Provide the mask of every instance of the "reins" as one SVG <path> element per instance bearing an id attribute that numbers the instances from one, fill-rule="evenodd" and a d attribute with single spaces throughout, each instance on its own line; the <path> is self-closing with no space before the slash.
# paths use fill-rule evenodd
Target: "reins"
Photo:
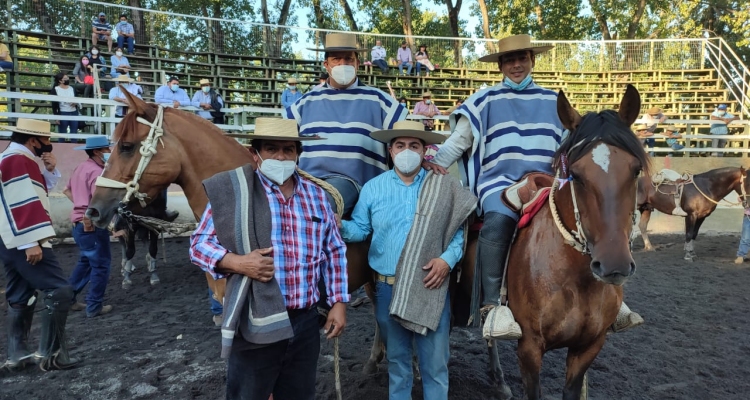
<path id="1" fill-rule="evenodd" d="M 691 177 L 692 183 L 695 188 L 704 198 L 717 205 L 719 205 L 721 201 L 723 201 L 731 206 L 735 206 L 742 205 L 749 196 L 746 192 L 745 188 L 745 184 L 746 174 L 741 174 L 740 182 L 741 192 L 741 196 L 742 200 L 736 203 L 728 201 L 724 197 L 718 201 L 713 199 L 707 195 L 699 188 L 694 179 L 692 179 L 692 174 Z"/>

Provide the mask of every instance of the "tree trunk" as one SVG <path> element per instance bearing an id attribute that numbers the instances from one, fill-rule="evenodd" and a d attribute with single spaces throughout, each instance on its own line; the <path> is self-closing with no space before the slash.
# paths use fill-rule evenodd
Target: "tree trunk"
<path id="1" fill-rule="evenodd" d="M 58 33 L 55 26 L 55 22 L 52 18 L 47 9 L 46 1 L 42 0 L 32 0 L 32 5 L 37 15 L 39 20 L 40 26 L 43 32 L 50 34 L 56 34 Z"/>
<path id="2" fill-rule="evenodd" d="M 316 24 L 316 27 L 322 29 L 326 28 L 325 16 L 322 10 L 321 4 L 321 0 L 312 0 L 314 16 Z M 316 35 L 317 39 L 316 48 L 318 44 L 323 45 L 324 43 L 324 35 L 322 31 L 316 31 L 315 35 Z"/>
<path id="3" fill-rule="evenodd" d="M 462 4 L 462 0 L 457 0 L 454 7 L 451 0 L 444 0 L 448 10 L 448 17 L 452 36 L 458 38 L 459 36 L 459 15 Z M 453 44 L 454 59 L 454 63 L 458 68 L 462 67 L 463 60 L 461 56 L 461 40 L 455 40 Z"/>
<path id="4" fill-rule="evenodd" d="M 264 55 L 266 56 L 273 57 L 272 50 L 275 46 L 272 46 L 271 28 L 268 26 L 263 26 L 263 39 Z M 268 11 L 267 0 L 261 0 L 261 9 L 262 19 L 264 24 L 270 24 L 270 20 Z"/>
<path id="5" fill-rule="evenodd" d="M 283 38 L 287 28 L 277 27 L 276 32 L 274 46 L 274 57 L 282 57 L 282 49 L 284 41 Z M 286 25 L 287 20 L 291 4 L 291 0 L 284 0 L 277 25 L 281 26 Z"/>
<path id="6" fill-rule="evenodd" d="M 413 39 L 412 23 L 411 0 L 401 0 L 403 5 L 404 13 L 402 21 L 402 27 L 408 44 L 411 49 L 415 49 L 414 37 Z"/>
<path id="7" fill-rule="evenodd" d="M 593 13 L 598 24 L 599 25 L 603 40 L 612 40 L 612 37 L 608 25 L 606 16 L 602 13 L 601 9 L 597 6 L 597 0 L 589 0 L 590 5 Z"/>
<path id="8" fill-rule="evenodd" d="M 137 9 L 131 9 L 131 15 L 130 20 L 133 25 L 135 33 L 135 42 L 145 45 L 148 45 L 150 42 L 149 38 L 147 34 L 146 25 L 143 12 Z M 142 8 L 141 1 L 139 0 L 129 0 L 128 4 L 132 7 L 138 8 Z"/>
<path id="9" fill-rule="evenodd" d="M 223 28 L 220 21 L 213 21 L 213 35 L 215 52 L 221 54 L 227 54 L 225 47 Z M 213 18 L 220 19 L 223 17 L 222 5 L 222 1 L 213 1 Z"/>
<path id="10" fill-rule="evenodd" d="M 348 24 L 349 24 L 351 30 L 355 32 L 358 32 L 359 30 L 358 26 L 354 18 L 352 10 L 349 4 L 348 0 L 339 0 L 340 5 L 344 8 L 345 14 L 348 20 Z"/>
<path id="11" fill-rule="evenodd" d="M 492 37 L 490 27 L 488 11 L 487 6 L 485 0 L 478 0 L 482 18 L 482 26 L 483 30 L 484 38 L 489 40 L 486 43 L 486 48 L 488 53 L 494 53 L 496 48 L 495 42 Z"/>
<path id="12" fill-rule="evenodd" d="M 639 0 L 635 11 L 633 17 L 630 22 L 628 26 L 627 35 L 626 39 L 634 39 L 635 37 L 646 6 L 646 0 Z"/>
<path id="13" fill-rule="evenodd" d="M 546 29 L 543 16 L 543 11 L 542 6 L 540 0 L 536 0 L 535 9 L 537 24 L 539 29 L 540 35 L 540 39 L 546 39 Z"/>
<path id="14" fill-rule="evenodd" d="M 208 42 L 207 51 L 211 52 L 215 51 L 214 45 L 214 41 L 212 25 L 212 21 L 208 19 L 209 17 L 208 11 L 205 3 L 201 3 L 200 6 L 201 12 L 204 18 L 204 21 L 206 25 L 206 30 L 208 35 L 207 42 Z"/>

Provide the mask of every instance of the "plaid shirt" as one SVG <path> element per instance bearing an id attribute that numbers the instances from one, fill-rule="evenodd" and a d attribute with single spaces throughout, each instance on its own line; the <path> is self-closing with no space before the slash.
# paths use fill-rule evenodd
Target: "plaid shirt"
<path id="1" fill-rule="evenodd" d="M 271 210 L 271 240 L 276 277 L 288 309 L 302 309 L 312 307 L 320 298 L 317 284 L 322 272 L 325 280 L 329 306 L 339 302 L 349 302 L 346 251 L 346 247 L 339 233 L 334 216 L 323 190 L 314 184 L 295 173 L 294 178 L 296 182 L 293 194 L 289 199 L 285 199 L 278 186 L 256 171 L 266 192 Z M 211 205 L 208 204 L 197 229 L 191 236 L 190 258 L 192 262 L 218 280 L 226 276 L 215 271 L 216 265 L 228 252 L 218 241 L 213 221 Z"/>
<path id="2" fill-rule="evenodd" d="M 134 33 L 134 29 L 133 25 L 128 22 L 122 23 L 124 22 L 121 22 L 116 25 L 116 30 L 118 33 L 118 35 L 125 34 L 132 34 Z"/>

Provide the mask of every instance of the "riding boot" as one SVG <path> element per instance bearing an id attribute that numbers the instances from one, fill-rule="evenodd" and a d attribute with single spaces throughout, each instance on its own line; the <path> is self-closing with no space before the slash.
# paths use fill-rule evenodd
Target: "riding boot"
<path id="1" fill-rule="evenodd" d="M 43 300 L 45 308 L 42 312 L 41 329 L 41 334 L 39 346 L 39 350 L 34 354 L 34 358 L 41 370 L 46 371 L 54 369 L 67 369 L 75 367 L 80 361 L 69 356 L 65 332 L 67 316 L 71 305 L 72 289 L 68 286 L 48 291 L 46 291 Z"/>
<path id="2" fill-rule="evenodd" d="M 176 220 L 179 215 L 179 211 L 166 209 L 164 210 L 165 220 L 165 221 L 170 222 L 174 222 L 172 221 Z"/>
<path id="3" fill-rule="evenodd" d="M 31 303 L 20 308 L 15 308 L 9 305 L 8 308 L 7 327 L 8 351 L 8 358 L 3 367 L 11 371 L 20 370 L 25 366 L 33 354 L 28 348 L 28 338 L 33 318 L 37 298 L 33 296 L 30 302 Z"/>
<path id="4" fill-rule="evenodd" d="M 636 327 L 644 323 L 644 319 L 637 313 L 631 311 L 624 301 L 622 303 L 615 322 L 611 325 L 611 330 L 616 333 Z"/>

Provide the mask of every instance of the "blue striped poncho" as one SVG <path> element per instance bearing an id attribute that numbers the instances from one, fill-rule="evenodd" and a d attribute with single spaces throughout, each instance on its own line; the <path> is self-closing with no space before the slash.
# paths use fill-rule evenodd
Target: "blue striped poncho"
<path id="1" fill-rule="evenodd" d="M 408 112 L 405 107 L 379 89 L 361 85 L 357 82 L 350 87 L 342 90 L 334 89 L 327 85 L 313 89 L 285 110 L 284 117 L 297 120 L 301 136 L 319 135 L 327 140 L 304 142 L 299 167 L 317 178 L 326 178 L 336 176 L 348 177 L 361 186 L 371 179 L 388 169 L 386 159 L 386 146 L 370 137 L 371 132 L 383 129 L 391 129 L 394 123 L 404 119 Z"/>

